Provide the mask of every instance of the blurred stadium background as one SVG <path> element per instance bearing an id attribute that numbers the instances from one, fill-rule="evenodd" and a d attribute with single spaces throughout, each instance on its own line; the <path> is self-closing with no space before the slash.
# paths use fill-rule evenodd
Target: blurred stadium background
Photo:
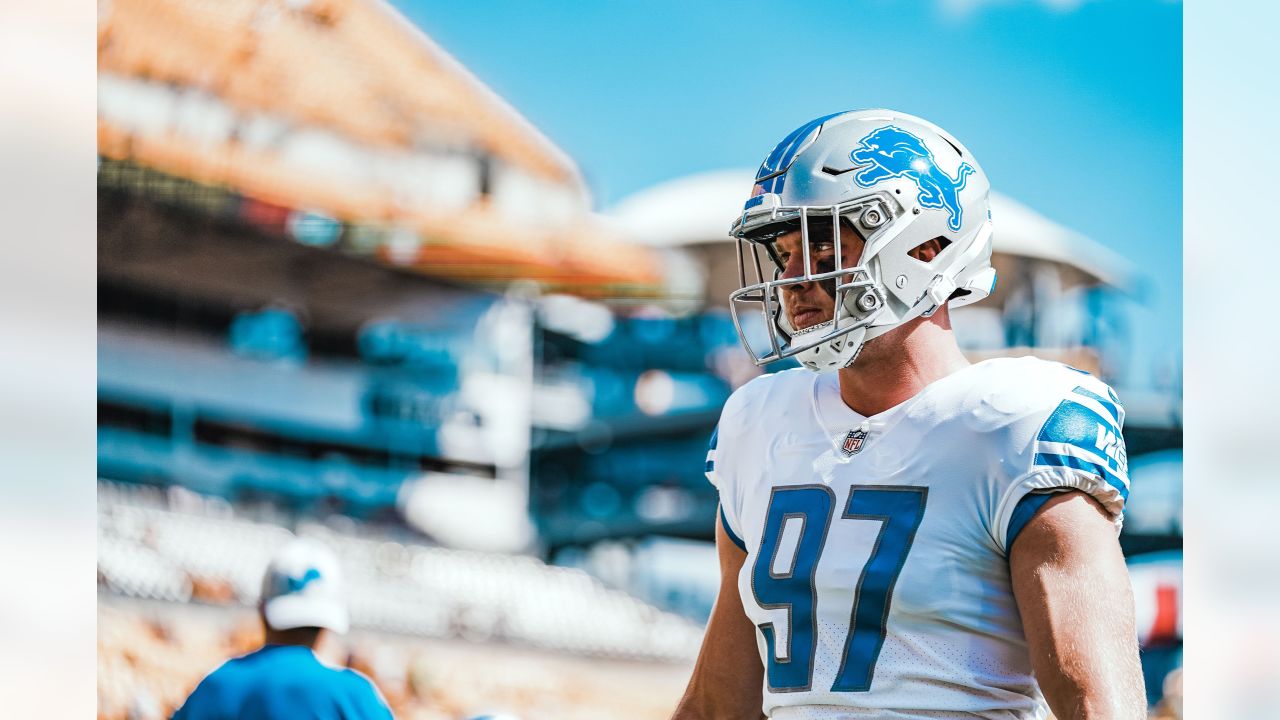
<path id="1" fill-rule="evenodd" d="M 108 720 L 166 718 L 207 671 L 262 639 L 253 608 L 266 559 L 288 533 L 319 537 L 335 548 L 349 572 L 353 630 L 331 658 L 369 673 L 403 718 L 455 718 L 501 709 L 528 718 L 666 718 L 684 687 L 716 589 L 714 491 L 701 474 L 707 439 L 729 392 L 759 372 L 740 348 L 724 303 L 737 273 L 726 227 L 751 182 L 751 168 L 732 168 L 666 181 L 598 211 L 575 161 L 394 9 L 378 0 L 113 0 L 100 6 L 98 124 L 98 459 L 99 717 Z M 1122 256 L 1005 195 L 993 198 L 1000 288 L 991 301 L 956 312 L 956 329 L 971 359 L 1032 353 L 1090 370 L 1120 387 L 1135 492 L 1121 542 L 1130 559 L 1150 701 L 1160 717 L 1177 717 L 1181 658 L 1182 443 L 1180 382 L 1134 383 L 1120 373 L 1133 349 L 1120 317 L 1144 279 Z"/>

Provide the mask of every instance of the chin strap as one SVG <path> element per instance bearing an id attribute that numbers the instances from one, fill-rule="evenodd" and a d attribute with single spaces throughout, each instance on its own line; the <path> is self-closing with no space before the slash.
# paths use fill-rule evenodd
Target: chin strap
<path id="1" fill-rule="evenodd" d="M 866 328 L 858 328 L 842 336 L 822 343 L 814 348 L 800 353 L 795 356 L 796 360 L 808 369 L 818 372 L 833 370 L 849 366 L 860 351 L 866 339 Z M 846 359 L 842 356 L 847 347 L 852 347 L 852 356 Z"/>
<path id="2" fill-rule="evenodd" d="M 938 274 L 928 285 L 924 294 L 932 304 L 920 314 L 924 317 L 931 317 L 941 305 L 947 301 L 956 289 L 956 284 L 953 278 Z"/>

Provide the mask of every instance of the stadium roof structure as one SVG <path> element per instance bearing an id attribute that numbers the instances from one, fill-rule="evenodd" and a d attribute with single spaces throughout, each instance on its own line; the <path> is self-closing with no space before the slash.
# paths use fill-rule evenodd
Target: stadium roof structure
<path id="1" fill-rule="evenodd" d="M 624 199 L 607 212 L 615 221 L 641 241 L 660 247 L 700 245 L 729 242 L 728 229 L 751 187 L 755 171 L 744 169 L 710 171 L 687 176 L 653 186 Z M 1132 289 L 1138 278 L 1132 264 L 1114 252 L 1081 234 L 1054 222 L 1009 197 L 993 192 L 991 196 L 992 212 L 996 222 L 993 240 L 994 252 L 1047 261 L 1071 268 L 1082 275 L 1088 284 L 1101 283 L 1121 289 Z"/>
<path id="2" fill-rule="evenodd" d="M 235 192 L 258 201 L 355 224 L 377 224 L 393 230 L 379 255 L 386 261 L 445 276 L 478 279 L 529 278 L 569 291 L 647 292 L 658 283 L 658 263 L 651 249 L 633 244 L 597 221 L 589 211 L 590 199 L 576 164 L 542 133 L 383 0 L 113 0 L 100 8 L 98 31 L 98 135 L 100 155 Z"/>

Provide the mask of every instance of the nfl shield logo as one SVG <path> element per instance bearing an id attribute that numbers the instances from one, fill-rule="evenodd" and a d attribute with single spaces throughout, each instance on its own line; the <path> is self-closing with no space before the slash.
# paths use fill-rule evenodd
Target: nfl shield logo
<path id="1" fill-rule="evenodd" d="M 848 432 L 842 444 L 842 451 L 847 456 L 851 456 L 857 453 L 862 449 L 864 442 L 868 435 L 868 431 L 861 429 L 856 429 Z"/>

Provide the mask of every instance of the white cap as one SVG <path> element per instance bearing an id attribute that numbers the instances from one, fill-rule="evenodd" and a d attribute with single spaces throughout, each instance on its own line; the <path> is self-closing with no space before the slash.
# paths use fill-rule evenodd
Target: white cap
<path id="1" fill-rule="evenodd" d="M 336 555 L 326 546 L 312 539 L 300 538 L 291 541 L 277 552 L 271 561 L 264 576 L 261 597 L 264 616 L 267 624 L 276 631 L 302 627 L 322 627 L 341 634 L 347 631 L 349 623 L 348 611 L 343 593 L 342 576 Z"/>

